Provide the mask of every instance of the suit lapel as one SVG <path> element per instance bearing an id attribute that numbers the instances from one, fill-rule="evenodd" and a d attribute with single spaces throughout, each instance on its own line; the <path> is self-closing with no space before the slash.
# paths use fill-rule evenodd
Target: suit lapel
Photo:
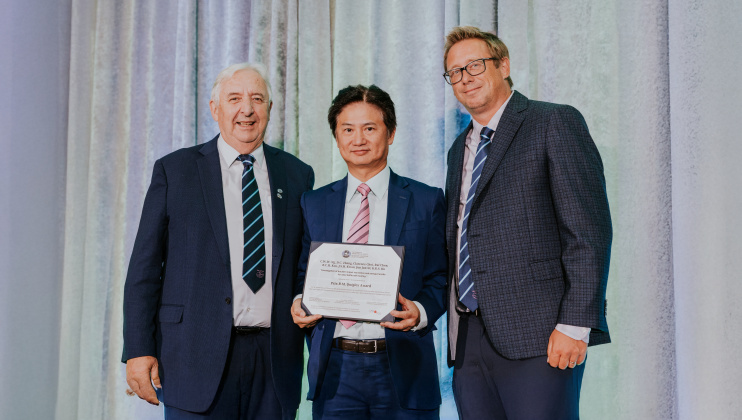
<path id="1" fill-rule="evenodd" d="M 218 136 L 204 145 L 198 150 L 203 156 L 197 160 L 197 165 L 201 182 L 203 194 L 209 219 L 215 236 L 219 253 L 224 263 L 229 265 L 229 252 L 225 209 L 218 149 L 216 147 Z"/>
<path id="2" fill-rule="evenodd" d="M 510 101 L 506 107 L 496 129 L 492 142 L 489 146 L 488 155 L 483 167 L 481 177 L 476 190 L 475 199 L 476 200 L 485 186 L 489 183 L 519 128 L 525 117 L 524 111 L 528 105 L 528 99 L 517 91 L 515 91 Z"/>
<path id="3" fill-rule="evenodd" d="M 344 216 L 345 202 L 347 190 L 347 175 L 346 177 L 334 183 L 331 188 L 331 192 L 325 197 L 325 236 L 329 241 L 338 242 L 343 242 L 342 233 Z"/>
<path id="4" fill-rule="evenodd" d="M 279 150 L 264 143 L 263 147 L 269 178 L 271 193 L 272 221 L 272 255 L 267 255 L 266 258 L 272 258 L 272 270 L 271 277 L 274 288 L 278 270 L 283 254 L 283 241 L 285 230 L 285 222 L 287 206 L 286 200 L 288 187 L 286 173 L 283 161 L 279 157 Z"/>
<path id="5" fill-rule="evenodd" d="M 411 194 L 406 188 L 408 183 L 404 178 L 400 177 L 390 170 L 390 177 L 388 191 L 388 202 L 384 244 L 387 245 L 398 245 L 401 232 L 406 216 Z"/>
<path id="6" fill-rule="evenodd" d="M 447 196 L 447 222 L 446 226 L 447 234 L 447 239 L 450 249 L 455 249 L 459 203 L 459 199 L 461 192 L 462 177 L 466 138 L 473 125 L 471 122 L 466 129 L 459 135 L 453 144 L 449 152 L 448 161 L 448 170 L 446 190 Z"/>

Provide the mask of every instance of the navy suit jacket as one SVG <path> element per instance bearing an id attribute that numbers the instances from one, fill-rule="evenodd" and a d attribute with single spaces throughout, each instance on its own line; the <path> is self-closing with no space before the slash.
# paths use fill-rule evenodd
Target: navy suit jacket
<path id="1" fill-rule="evenodd" d="M 384 245 L 405 245 L 405 254 L 400 292 L 405 298 L 418 302 L 425 308 L 429 326 L 418 331 L 405 332 L 386 329 L 387 352 L 394 387 L 402 407 L 409 409 L 434 409 L 440 407 L 441 401 L 438 379 L 438 368 L 432 333 L 436 320 L 443 314 L 447 269 L 447 261 L 444 230 L 445 218 L 445 203 L 442 190 L 399 176 L 391 172 L 388 193 L 388 207 Z M 301 204 L 305 220 L 303 246 L 296 293 L 301 293 L 311 241 L 342 242 L 342 233 L 347 185 L 347 177 L 304 195 Z M 310 352 L 307 370 L 309 386 L 308 399 L 313 399 L 319 395 L 330 354 L 331 346 L 337 319 L 324 319 L 311 331 Z"/>
<path id="2" fill-rule="evenodd" d="M 139 228 L 131 257 L 124 293 L 124 348 L 122 361 L 141 356 L 156 356 L 159 362 L 163 402 L 183 410 L 203 412 L 212 404 L 225 367 L 233 323 L 232 290 L 227 230 L 217 137 L 205 144 L 178 150 L 155 162 L 152 180 L 145 199 Z M 272 372 L 277 395 L 284 409 L 296 409 L 300 402 L 304 333 L 293 323 L 290 312 L 301 244 L 303 224 L 299 203 L 301 195 L 313 187 L 314 177 L 312 168 L 286 152 L 264 145 L 271 190 L 273 233 L 272 270 L 273 298 L 270 335 Z"/>
<path id="3" fill-rule="evenodd" d="M 601 159 L 581 114 L 573 107 L 529 100 L 516 90 L 504 111 L 489 148 L 468 221 L 468 237 L 470 262 L 479 305 L 488 335 L 496 350 L 507 359 L 519 359 L 546 355 L 549 337 L 558 323 L 592 328 L 589 343 L 593 345 L 610 342 L 605 313 L 605 299 L 612 235 L 612 229 Z M 450 261 L 455 261 L 459 204 L 466 136 L 472 124 L 457 137 L 448 154 L 447 195 L 447 240 Z M 458 324 L 458 314 L 452 309 L 449 313 L 449 330 Z M 454 274 L 455 264 L 451 264 L 450 277 Z M 452 286 L 449 293 L 456 293 Z"/>

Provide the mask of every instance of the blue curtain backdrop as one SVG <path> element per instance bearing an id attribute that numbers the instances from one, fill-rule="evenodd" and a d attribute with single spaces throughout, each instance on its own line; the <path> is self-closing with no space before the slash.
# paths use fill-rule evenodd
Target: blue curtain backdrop
<path id="1" fill-rule="evenodd" d="M 742 65 L 739 37 L 742 5 L 735 0 L 622 1 L 494 0 L 354 1 L 344 0 L 206 1 L 0 0 L 0 82 L 5 98 L 0 114 L 4 151 L 0 157 L 0 360 L 0 418 L 161 419 L 161 409 L 125 396 L 125 368 L 120 362 L 123 282 L 154 160 L 174 150 L 206 141 L 219 132 L 207 109 L 211 85 L 219 69 L 236 62 L 257 61 L 267 64 L 275 98 L 266 142 L 295 154 L 314 167 L 319 187 L 346 174 L 326 121 L 326 112 L 336 91 L 349 84 L 377 84 L 390 93 L 397 107 L 399 129 L 388 161 L 396 172 L 439 187 L 444 184 L 446 151 L 468 120 L 441 76 L 444 35 L 455 25 L 474 25 L 497 32 L 510 48 L 514 87 L 531 98 L 574 105 L 583 113 L 604 161 L 615 234 L 608 291 L 608 320 L 615 343 L 590 349 L 580 408 L 585 419 L 682 419 L 742 417 L 742 369 L 735 351 L 742 343 L 742 281 L 741 209 L 742 145 L 737 124 L 742 88 L 733 75 Z M 445 322 L 440 320 L 437 338 L 444 400 L 441 418 L 456 418 L 445 360 Z M 300 408 L 300 418 L 309 418 L 309 403 Z"/>

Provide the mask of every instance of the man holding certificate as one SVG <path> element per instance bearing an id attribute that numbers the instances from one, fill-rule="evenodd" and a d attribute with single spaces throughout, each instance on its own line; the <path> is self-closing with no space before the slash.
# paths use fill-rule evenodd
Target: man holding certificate
<path id="1" fill-rule="evenodd" d="M 434 323 L 443 314 L 447 267 L 445 236 L 445 201 L 441 190 L 395 174 L 387 165 L 387 156 L 395 135 L 396 121 L 393 102 L 387 93 L 375 86 L 366 87 L 358 85 L 341 90 L 330 107 L 328 119 L 340 153 L 348 166 L 348 177 L 303 195 L 301 202 L 305 223 L 296 293 L 306 295 L 295 300 L 292 309 L 293 322 L 302 327 L 312 327 L 307 373 L 309 384 L 308 398 L 313 401 L 314 419 L 426 419 L 439 417 L 440 395 L 433 335 Z M 385 314 L 387 291 L 391 285 L 399 305 Z M 393 270 L 402 262 L 401 275 Z"/>

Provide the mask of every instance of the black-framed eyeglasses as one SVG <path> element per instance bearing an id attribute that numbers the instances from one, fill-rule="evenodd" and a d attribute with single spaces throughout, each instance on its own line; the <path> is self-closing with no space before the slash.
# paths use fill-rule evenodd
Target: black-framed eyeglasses
<path id="1" fill-rule="evenodd" d="M 447 83 L 451 85 L 455 84 L 461 81 L 463 77 L 463 71 L 465 71 L 471 76 L 476 76 L 483 73 L 486 69 L 485 60 L 500 60 L 494 56 L 489 58 L 482 58 L 471 61 L 463 67 L 455 68 L 452 69 L 443 74 L 443 76 Z"/>

